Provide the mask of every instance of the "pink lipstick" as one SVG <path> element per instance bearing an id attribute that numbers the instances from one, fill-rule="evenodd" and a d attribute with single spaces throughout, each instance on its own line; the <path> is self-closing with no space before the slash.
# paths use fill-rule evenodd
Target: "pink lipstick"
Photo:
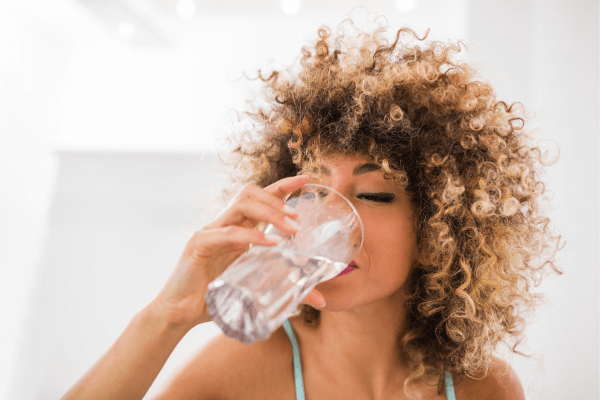
<path id="1" fill-rule="evenodd" d="M 351 261 L 345 269 L 339 273 L 336 277 L 338 277 L 349 274 L 357 268 L 356 265 L 355 260 Z"/>

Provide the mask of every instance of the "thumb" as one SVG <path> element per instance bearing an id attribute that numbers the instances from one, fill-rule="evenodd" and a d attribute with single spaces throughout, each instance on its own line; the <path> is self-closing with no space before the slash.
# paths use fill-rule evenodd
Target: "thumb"
<path id="1" fill-rule="evenodd" d="M 321 308 L 325 306 L 326 304 L 323 294 L 316 289 L 312 289 L 307 295 L 301 302 L 301 304 L 306 304 L 311 306 L 315 308 Z"/>

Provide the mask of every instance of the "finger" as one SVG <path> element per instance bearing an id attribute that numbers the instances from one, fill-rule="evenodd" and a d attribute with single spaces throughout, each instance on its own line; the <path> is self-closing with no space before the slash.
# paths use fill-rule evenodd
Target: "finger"
<path id="1" fill-rule="evenodd" d="M 237 226 L 228 226 L 223 228 L 205 229 L 195 232 L 188 244 L 183 256 L 193 256 L 196 258 L 207 258 L 213 255 L 216 251 L 224 246 L 237 247 L 242 248 L 251 244 L 271 246 L 275 245 L 284 238 L 274 235 L 267 235 L 254 229 L 245 228 Z"/>
<path id="2" fill-rule="evenodd" d="M 250 200 L 257 201 L 267 204 L 288 214 L 292 218 L 297 218 L 297 213 L 294 209 L 290 207 L 286 207 L 286 205 L 282 198 L 277 197 L 268 191 L 259 187 L 258 185 L 248 184 L 239 192 L 237 201 L 245 198 Z"/>
<path id="3" fill-rule="evenodd" d="M 311 306 L 315 308 L 320 308 L 325 307 L 326 304 L 325 299 L 322 293 L 316 289 L 313 288 L 308 294 L 301 302 L 301 304 L 306 304 Z"/>
<path id="4" fill-rule="evenodd" d="M 238 201 L 228 208 L 226 212 L 222 214 L 212 223 L 206 226 L 210 229 L 217 228 L 223 228 L 232 225 L 242 225 L 248 220 L 252 221 L 252 227 L 256 226 L 261 220 L 272 224 L 284 232 L 289 234 L 293 234 L 297 232 L 299 228 L 296 222 L 292 220 L 284 210 L 273 207 L 267 204 L 247 199 Z"/>
<path id="5" fill-rule="evenodd" d="M 297 175 L 297 176 L 285 178 L 274 183 L 266 187 L 265 190 L 279 198 L 283 198 L 301 187 L 305 185 L 308 180 L 308 175 Z"/>
<path id="6" fill-rule="evenodd" d="M 278 210 L 287 214 L 291 219 L 297 219 L 297 212 L 292 208 L 286 206 L 282 199 L 269 192 L 269 190 L 281 193 L 291 192 L 304 185 L 308 177 L 302 174 L 301 176 L 285 178 L 264 189 L 262 189 L 256 185 L 250 183 L 245 185 L 235 196 L 224 210 L 216 217 L 214 221 L 208 224 L 206 228 L 214 228 L 223 227 L 232 223 L 241 224 L 247 226 L 246 222 L 235 212 L 240 211 L 235 207 L 245 200 L 258 201 L 271 205 L 274 209 L 274 213 Z M 253 218 L 253 226 L 266 219 L 258 219 Z M 280 184 L 283 189 L 279 190 Z"/>

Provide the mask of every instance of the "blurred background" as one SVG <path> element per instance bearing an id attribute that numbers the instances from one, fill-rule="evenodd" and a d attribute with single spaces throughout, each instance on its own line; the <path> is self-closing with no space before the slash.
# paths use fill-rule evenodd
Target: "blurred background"
<path id="1" fill-rule="evenodd" d="M 479 66 L 482 79 L 493 83 L 501 100 L 523 102 L 543 145 L 554 155 L 560 150 L 560 160 L 548 170 L 547 184 L 553 195 L 551 214 L 567 245 L 556 260 L 566 274 L 545 280 L 536 290 L 547 295 L 547 301 L 532 320 L 520 349 L 533 357 L 508 356 L 521 380 L 528 399 L 599 399 L 599 261 L 598 257 L 599 11 L 597 1 L 523 0 L 379 0 L 361 1 L 273 0 L 244 1 L 160 0 L 33 0 L 25 2 L 3 2 L 0 6 L 0 399 L 58 399 L 111 346 L 134 314 L 159 292 L 192 232 L 204 224 L 219 209 L 218 192 L 228 184 L 215 152 L 235 126 L 236 110 L 241 110 L 255 87 L 241 76 L 290 65 L 296 60 L 302 46 L 313 41 L 322 23 L 335 28 L 358 5 L 368 5 L 368 11 L 386 16 L 391 31 L 407 24 L 421 34 L 431 27 L 431 39 L 462 40 L 470 51 L 460 56 Z M 211 323 L 194 328 L 180 343 L 150 390 L 151 394 L 178 365 L 219 330 Z M 364 10 L 358 9 L 351 16 L 368 20 Z"/>

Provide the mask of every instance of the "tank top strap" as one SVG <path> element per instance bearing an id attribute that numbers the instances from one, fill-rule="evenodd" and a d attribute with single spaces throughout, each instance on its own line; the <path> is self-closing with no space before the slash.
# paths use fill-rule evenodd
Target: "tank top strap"
<path id="1" fill-rule="evenodd" d="M 447 400 L 456 400 L 454 389 L 454 385 L 452 375 L 449 371 L 445 371 L 445 384 Z"/>
<path id="2" fill-rule="evenodd" d="M 296 395 L 296 400 L 305 400 L 304 386 L 301 362 L 298 343 L 290 322 L 286 320 L 283 325 L 292 345 L 293 359 L 293 367 L 295 383 Z M 447 400 L 456 400 L 452 375 L 449 371 L 445 371 L 445 384 Z"/>
<path id="3" fill-rule="evenodd" d="M 283 325 L 292 345 L 293 357 L 293 366 L 295 382 L 296 396 L 296 400 L 305 400 L 304 386 L 303 379 L 301 362 L 298 343 L 292 327 L 290 321 L 286 320 Z"/>

